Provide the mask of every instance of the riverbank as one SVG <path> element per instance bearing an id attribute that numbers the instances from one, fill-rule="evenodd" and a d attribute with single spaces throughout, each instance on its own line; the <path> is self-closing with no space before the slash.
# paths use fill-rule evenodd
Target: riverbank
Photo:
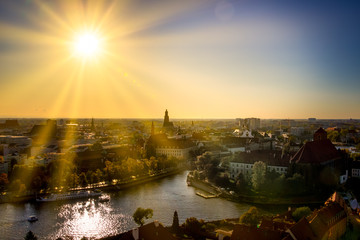
<path id="1" fill-rule="evenodd" d="M 187 180 L 188 185 L 192 186 L 210 194 L 218 196 L 230 201 L 240 203 L 246 203 L 254 205 L 272 205 L 276 206 L 283 205 L 291 206 L 308 205 L 312 205 L 317 206 L 315 205 L 323 204 L 326 199 L 317 199 L 314 195 L 308 196 L 304 196 L 284 198 L 274 198 L 258 195 L 259 196 L 254 196 L 242 194 L 231 193 L 212 184 L 206 181 L 201 180 L 193 178 L 192 176 L 188 175 Z"/>
<path id="2" fill-rule="evenodd" d="M 108 184 L 95 184 L 84 187 L 73 188 L 69 191 L 82 191 L 93 190 L 97 189 L 106 192 L 117 191 L 121 190 L 142 184 L 148 182 L 156 180 L 170 176 L 175 175 L 182 172 L 186 170 L 186 167 L 176 168 L 177 169 L 165 170 L 160 172 L 156 174 L 141 176 L 124 181 L 120 182 L 116 182 Z M 32 194 L 19 196 L 20 195 L 7 194 L 9 195 L 4 195 L 0 196 L 0 203 L 9 203 L 28 202 L 36 200 L 36 194 Z"/>

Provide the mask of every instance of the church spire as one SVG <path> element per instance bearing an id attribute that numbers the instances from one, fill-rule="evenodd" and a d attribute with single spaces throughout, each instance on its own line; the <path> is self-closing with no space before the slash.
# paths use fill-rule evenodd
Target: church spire
<path id="1" fill-rule="evenodd" d="M 166 108 L 164 119 L 163 126 L 165 127 L 169 125 L 169 118 L 168 111 Z"/>
<path id="2" fill-rule="evenodd" d="M 151 135 L 154 135 L 155 133 L 154 124 L 152 120 L 151 133 Z"/>
<path id="3" fill-rule="evenodd" d="M 95 129 L 94 122 L 94 118 L 92 118 L 91 123 L 91 130 L 94 131 Z"/>

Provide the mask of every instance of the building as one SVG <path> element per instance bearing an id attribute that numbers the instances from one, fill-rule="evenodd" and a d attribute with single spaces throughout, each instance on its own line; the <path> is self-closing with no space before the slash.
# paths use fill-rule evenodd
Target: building
<path id="1" fill-rule="evenodd" d="M 57 127 L 57 122 L 54 120 L 52 120 L 48 119 L 45 125 L 34 125 L 29 134 L 30 136 L 33 140 L 35 142 L 38 144 L 45 144 L 51 140 L 56 138 L 58 130 Z"/>
<path id="2" fill-rule="evenodd" d="M 145 146 L 148 159 L 152 156 L 156 157 L 157 156 L 175 157 L 181 159 L 187 160 L 190 156 L 190 151 L 196 148 L 196 144 L 192 141 L 188 139 L 170 139 L 164 134 L 157 134 L 150 136 Z"/>
<path id="3" fill-rule="evenodd" d="M 300 221 L 286 231 L 291 235 L 287 239 L 292 239 L 296 240 L 301 239 L 318 240 L 335 240 L 340 238 L 346 231 L 347 219 L 347 215 L 343 207 L 342 207 L 337 203 L 331 202 L 331 203 L 319 209 L 313 211 L 312 215 L 306 218 L 302 218 Z"/>
<path id="4" fill-rule="evenodd" d="M 230 240 L 254 240 L 252 239 L 261 240 L 278 240 L 282 239 L 288 235 L 288 233 L 281 231 L 277 230 L 273 230 L 261 228 L 257 228 L 257 227 L 238 224 L 236 224 L 232 233 Z"/>
<path id="5" fill-rule="evenodd" d="M 240 173 L 247 177 L 251 176 L 254 163 L 260 161 L 264 162 L 267 166 L 267 171 L 274 171 L 280 174 L 286 174 L 288 170 L 290 156 L 281 154 L 283 152 L 275 151 L 254 151 L 252 152 L 241 152 L 237 154 L 234 160 L 230 162 L 230 170 L 229 168 L 231 178 L 235 179 Z"/>
<path id="6" fill-rule="evenodd" d="M 144 225 L 113 237 L 106 237 L 99 240 L 155 240 L 174 240 L 178 239 L 171 234 L 162 224 L 157 221 L 154 221 L 154 222 L 147 224 Z"/>
<path id="7" fill-rule="evenodd" d="M 342 155 L 341 151 L 336 149 L 335 147 L 329 139 L 327 139 L 327 133 L 323 128 L 319 128 L 314 134 L 313 141 L 306 142 L 290 160 L 290 163 L 294 165 L 297 170 L 295 171 L 300 171 L 302 175 L 304 175 L 307 181 L 311 181 L 317 177 L 319 173 L 318 171 L 325 167 L 330 167 L 331 169 L 339 171 L 340 175 L 340 179 L 339 180 L 341 183 L 346 182 L 348 176 L 347 169 L 347 161 Z"/>
<path id="8" fill-rule="evenodd" d="M 4 123 L 0 123 L 0 129 L 16 129 L 20 127 L 19 122 L 18 124 L 18 120 L 14 119 L 12 120 L 5 120 L 5 122 Z"/>
<path id="9" fill-rule="evenodd" d="M 237 118 L 236 121 L 238 121 L 239 125 L 240 130 L 241 129 L 256 130 L 260 128 L 260 119 L 258 118 Z"/>
<path id="10" fill-rule="evenodd" d="M 164 128 L 172 128 L 174 127 L 173 122 L 170 122 L 169 119 L 168 110 L 166 109 L 164 118 L 163 127 Z"/>

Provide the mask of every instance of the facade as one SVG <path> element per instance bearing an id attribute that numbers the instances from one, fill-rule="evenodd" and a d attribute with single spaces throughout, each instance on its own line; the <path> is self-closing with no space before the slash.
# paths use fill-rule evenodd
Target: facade
<path id="1" fill-rule="evenodd" d="M 188 139 L 170 139 L 164 134 L 157 134 L 155 135 L 151 135 L 147 141 L 145 147 L 147 154 L 148 159 L 153 156 L 155 157 L 158 156 L 175 157 L 181 159 L 188 159 L 190 155 L 190 151 L 196 148 L 196 144 L 192 141 Z"/>
<path id="2" fill-rule="evenodd" d="M 238 153 L 234 161 L 230 161 L 230 177 L 234 179 L 240 174 L 242 174 L 246 177 L 250 177 L 252 173 L 252 169 L 255 162 L 261 161 L 265 163 L 268 171 L 274 171 L 280 174 L 286 174 L 288 170 L 289 164 L 289 156 L 283 156 L 281 152 L 275 151 L 253 151 L 255 152 L 250 152 Z"/>
<path id="3" fill-rule="evenodd" d="M 260 119 L 258 118 L 239 118 L 235 119 L 239 122 L 239 126 L 241 129 L 256 130 L 260 128 Z"/>
<path id="4" fill-rule="evenodd" d="M 192 146 L 183 148 L 179 146 L 180 147 L 164 146 L 160 146 L 156 148 L 156 154 L 157 156 L 162 155 L 164 155 L 168 157 L 175 157 L 181 159 L 188 159 L 189 157 L 189 153 L 194 147 Z"/>

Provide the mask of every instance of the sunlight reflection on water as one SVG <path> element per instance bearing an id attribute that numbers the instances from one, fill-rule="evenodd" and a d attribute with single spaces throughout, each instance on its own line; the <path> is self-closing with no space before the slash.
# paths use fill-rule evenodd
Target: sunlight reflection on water
<path id="1" fill-rule="evenodd" d="M 58 237 L 71 236 L 75 238 L 80 238 L 84 236 L 89 237 L 102 237 L 114 234 L 114 230 L 119 233 L 127 230 L 126 228 L 132 220 L 131 216 L 116 212 L 110 205 L 109 203 L 101 203 L 94 199 L 90 199 L 85 202 L 79 202 L 75 204 L 66 204 L 61 206 L 58 211 L 59 212 L 58 217 L 61 226 L 58 230 L 55 237 L 53 234 L 48 236 L 49 238 Z"/>
<path id="2" fill-rule="evenodd" d="M 174 211 L 178 211 L 180 224 L 184 222 L 186 218 L 191 217 L 201 218 L 205 220 L 216 220 L 224 218 L 229 218 L 238 217 L 248 209 L 250 205 L 242 203 L 234 203 L 220 198 L 214 199 L 203 199 L 195 194 L 197 190 L 192 187 L 188 187 L 186 183 L 186 171 L 184 173 L 141 185 L 117 192 L 109 193 L 110 201 L 106 202 L 101 202 L 98 198 L 83 200 L 76 200 L 65 202 L 32 203 L 20 204 L 0 204 L 0 211 L 2 215 L 0 219 L 0 232 L 4 233 L 0 238 L 11 240 L 23 239 L 26 234 L 29 230 L 33 231 L 39 239 L 54 239 L 58 238 L 80 240 L 83 236 L 97 238 L 118 234 L 129 230 L 137 226 L 132 219 L 133 212 L 139 207 L 148 208 L 152 208 L 154 212 L 154 217 L 146 222 L 158 220 L 165 225 L 171 225 Z M 36 215 L 40 220 L 34 223 L 30 223 L 26 220 L 29 215 Z"/>

